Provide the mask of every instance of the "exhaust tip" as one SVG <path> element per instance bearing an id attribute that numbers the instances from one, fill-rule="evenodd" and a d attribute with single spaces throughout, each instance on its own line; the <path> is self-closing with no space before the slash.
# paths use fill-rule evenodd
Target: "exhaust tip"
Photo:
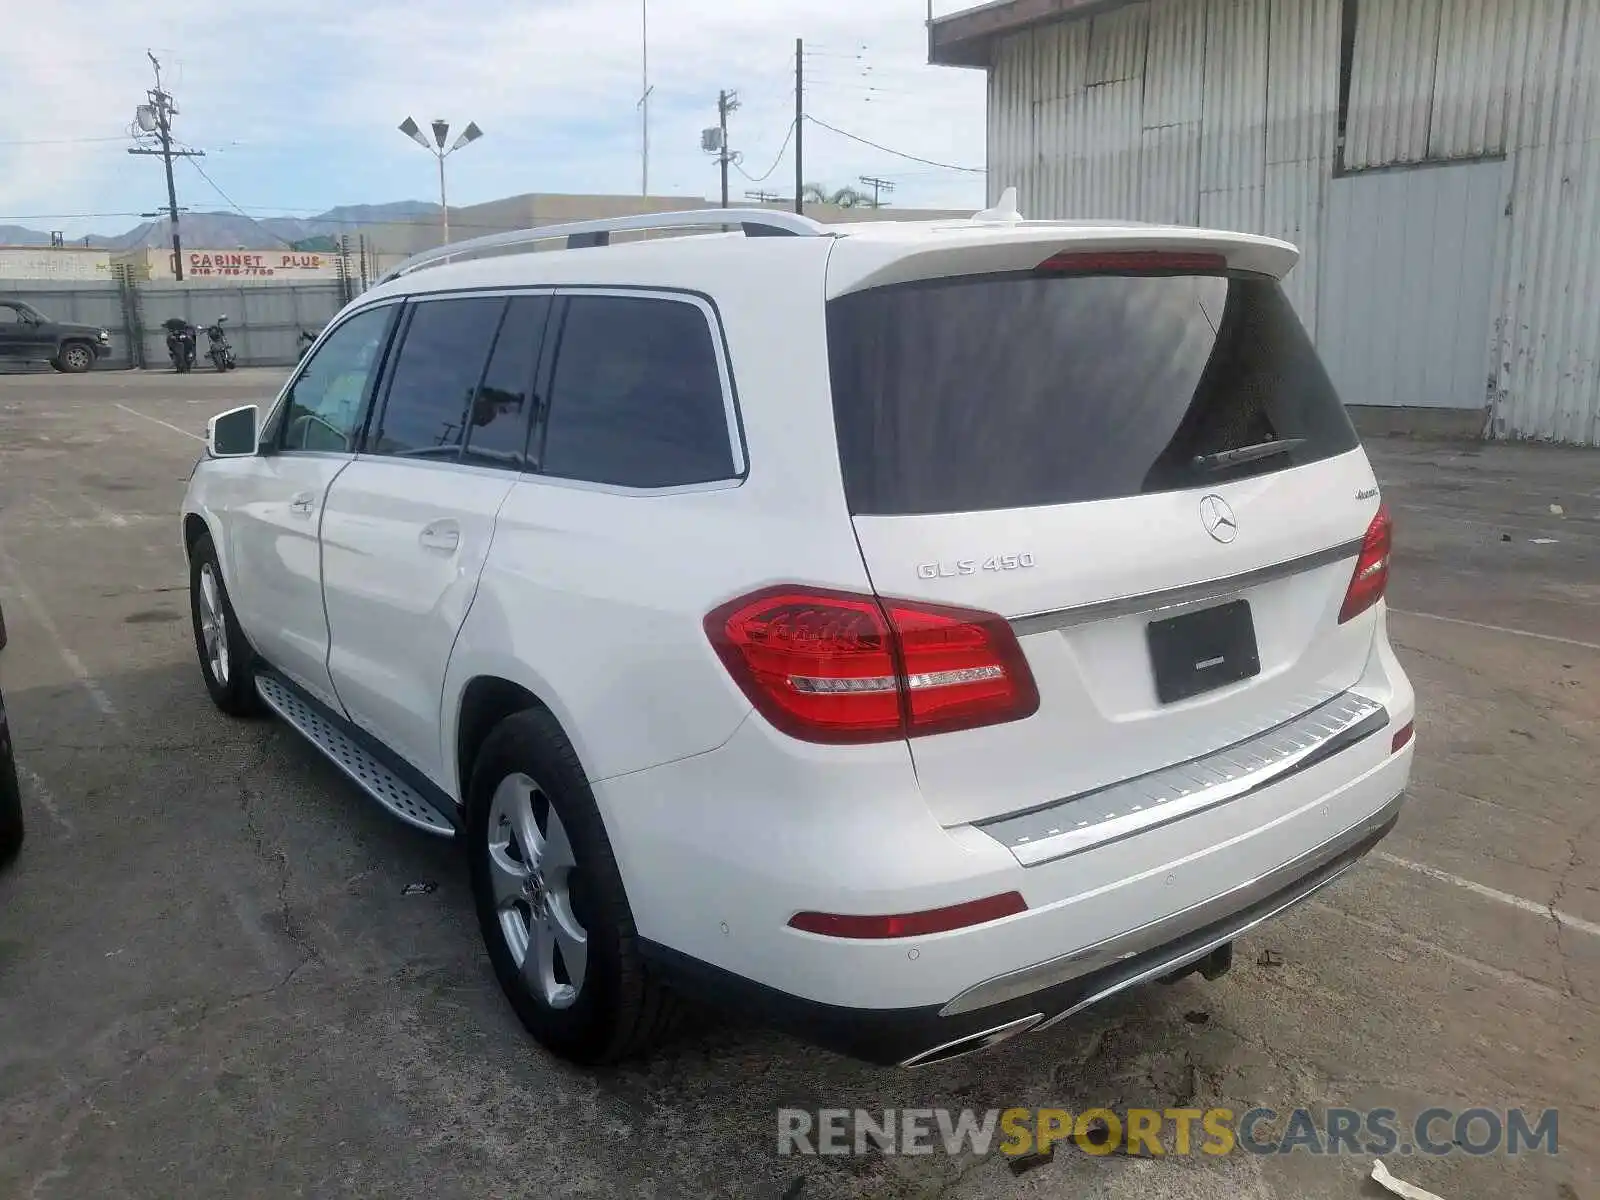
<path id="1" fill-rule="evenodd" d="M 1031 1029 L 1042 1020 L 1042 1014 L 1036 1013 L 941 1044 L 912 1056 L 899 1064 L 906 1068 L 922 1067 L 950 1060 L 990 1048 Z"/>

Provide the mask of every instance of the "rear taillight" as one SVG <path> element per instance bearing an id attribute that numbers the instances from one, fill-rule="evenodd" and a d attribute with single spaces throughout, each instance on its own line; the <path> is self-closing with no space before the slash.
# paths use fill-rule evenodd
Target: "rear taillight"
<path id="1" fill-rule="evenodd" d="M 1364 537 L 1356 566 L 1347 590 L 1339 616 L 1339 623 L 1344 623 L 1375 605 L 1384 595 L 1388 579 L 1392 540 L 1392 521 L 1386 506 L 1380 506 Z"/>
<path id="2" fill-rule="evenodd" d="M 820 589 L 770 588 L 719 607 L 704 620 L 708 636 L 736 683 L 761 713 L 778 729 L 807 741 L 831 743 L 873 742 L 970 728 L 1024 718 L 1038 709 L 1038 694 L 1030 671 L 1010 625 L 1000 616 L 965 609 Z"/>

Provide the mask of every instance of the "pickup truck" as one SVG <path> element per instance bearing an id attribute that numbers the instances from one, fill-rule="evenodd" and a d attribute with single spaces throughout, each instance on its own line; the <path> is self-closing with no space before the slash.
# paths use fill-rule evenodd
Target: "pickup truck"
<path id="1" fill-rule="evenodd" d="M 82 373 L 91 370 L 97 361 L 111 353 L 109 330 L 88 325 L 54 321 L 23 301 L 0 296 L 0 362 L 47 362 L 59 372 Z"/>

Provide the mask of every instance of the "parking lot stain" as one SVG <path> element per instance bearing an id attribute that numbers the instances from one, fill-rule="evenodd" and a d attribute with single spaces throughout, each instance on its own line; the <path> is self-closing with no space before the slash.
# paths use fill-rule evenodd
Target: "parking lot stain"
<path id="1" fill-rule="evenodd" d="M 183 614 L 171 609 L 150 609 L 136 612 L 124 618 L 125 623 L 132 624 L 161 623 L 181 620 Z"/>

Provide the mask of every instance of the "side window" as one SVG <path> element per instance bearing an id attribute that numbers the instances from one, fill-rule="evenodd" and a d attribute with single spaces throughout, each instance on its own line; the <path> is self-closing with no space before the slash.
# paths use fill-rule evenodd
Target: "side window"
<path id="1" fill-rule="evenodd" d="M 365 447 L 365 453 L 386 456 L 455 460 L 460 456 L 466 421 L 506 304 L 504 297 L 423 300 L 415 304 L 395 359 L 379 425 Z"/>
<path id="2" fill-rule="evenodd" d="M 472 406 L 463 461 L 482 466 L 521 469 L 526 465 L 526 449 L 535 375 L 551 301 L 547 296 L 516 296 L 511 299 L 499 329 L 487 369 Z"/>
<path id="3" fill-rule="evenodd" d="M 283 450 L 352 451 L 362 419 L 367 386 L 397 307 L 385 305 L 357 313 L 335 329 L 315 352 L 290 388 L 285 408 Z"/>
<path id="4" fill-rule="evenodd" d="M 717 352 L 706 316 L 697 305 L 675 299 L 582 295 L 569 298 L 553 375 L 541 464 L 542 473 L 556 477 L 641 488 L 669 487 L 728 479 L 735 471 Z"/>

